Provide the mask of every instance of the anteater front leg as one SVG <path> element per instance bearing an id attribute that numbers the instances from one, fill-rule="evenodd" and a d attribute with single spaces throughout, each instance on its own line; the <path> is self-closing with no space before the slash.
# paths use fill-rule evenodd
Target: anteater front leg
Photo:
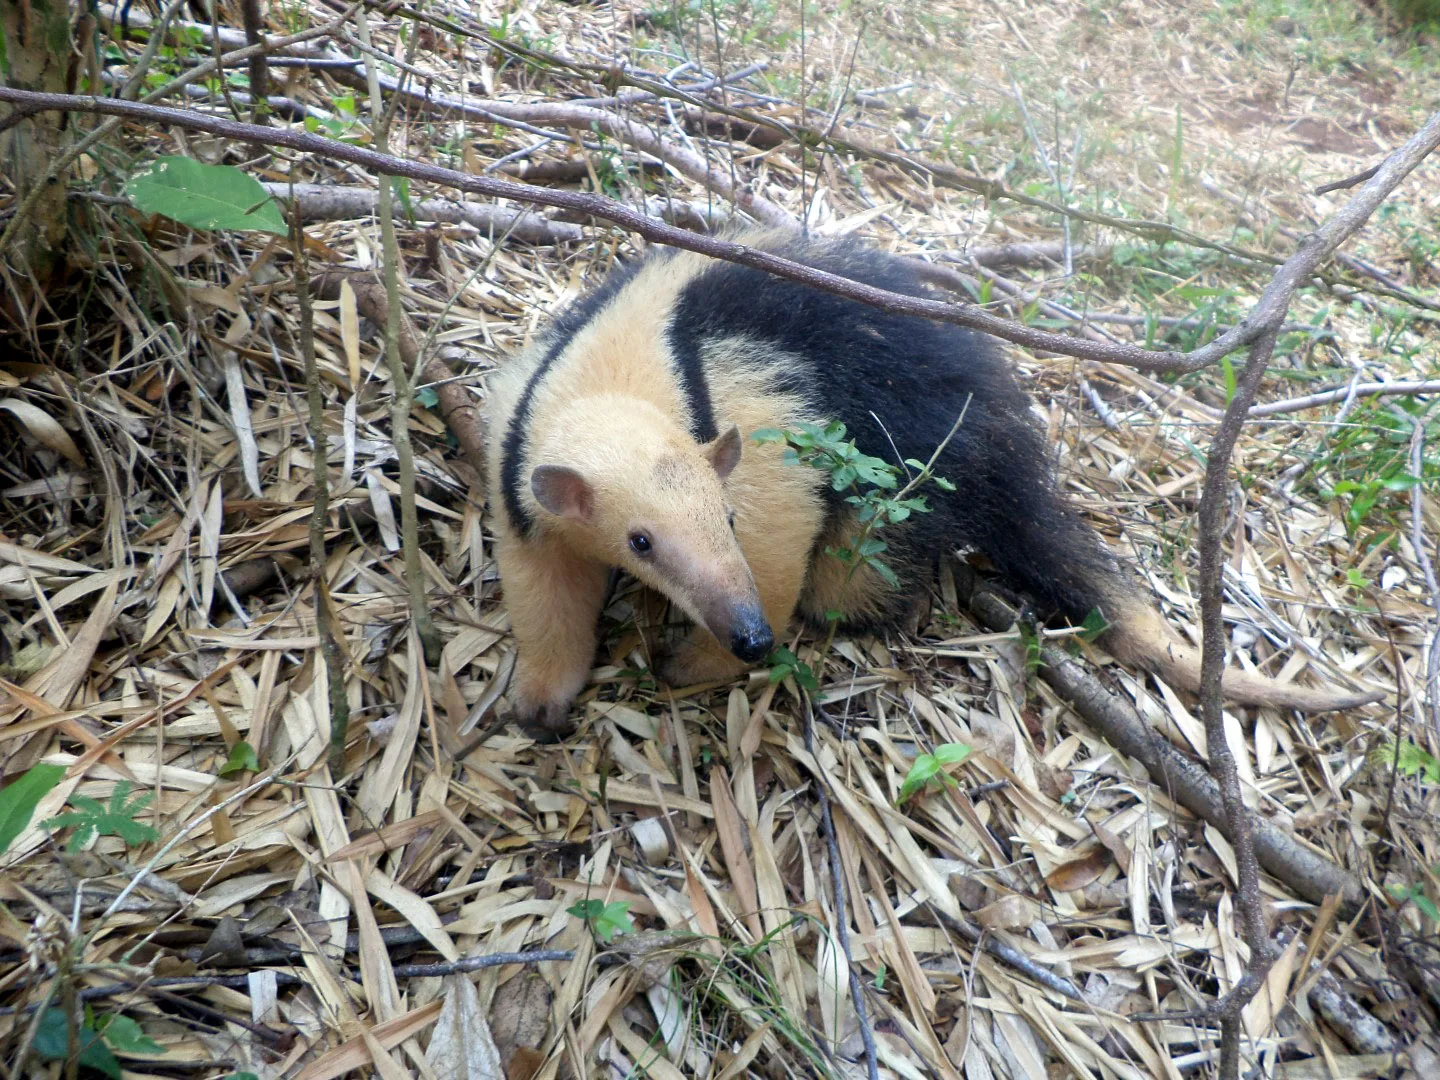
<path id="1" fill-rule="evenodd" d="M 510 692 L 516 720 L 533 735 L 555 737 L 574 729 L 569 717 L 571 705 L 585 683 L 592 665 L 596 643 L 596 626 L 608 579 L 608 567 L 577 556 L 554 537 L 543 536 L 530 540 L 501 536 L 495 549 L 511 625 L 518 647 L 517 664 Z"/>

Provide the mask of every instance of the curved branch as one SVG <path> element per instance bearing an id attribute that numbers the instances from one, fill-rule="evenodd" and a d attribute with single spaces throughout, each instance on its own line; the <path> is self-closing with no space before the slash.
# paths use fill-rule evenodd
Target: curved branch
<path id="1" fill-rule="evenodd" d="M 1129 344 L 1076 339 L 1002 320 L 977 307 L 900 294 L 840 277 L 720 238 L 703 236 L 670 226 L 597 194 L 540 188 L 490 176 L 475 176 L 445 168 L 401 159 L 305 132 L 259 126 L 174 108 L 77 95 L 47 94 L 0 87 L 0 101 L 34 109 L 105 114 L 200 131 L 261 146 L 278 146 L 350 162 L 382 175 L 402 176 L 475 194 L 573 210 L 622 225 L 649 240 L 751 267 L 896 314 L 908 315 L 971 328 L 1025 347 L 1150 371 L 1186 372 L 1202 369 L 1229 353 L 1259 339 L 1282 320 L 1294 290 L 1362 224 L 1396 185 L 1440 142 L 1440 113 L 1435 114 L 1402 148 L 1394 153 L 1348 204 L 1312 234 L 1279 270 L 1246 319 L 1208 344 L 1189 353 L 1155 352 Z"/>

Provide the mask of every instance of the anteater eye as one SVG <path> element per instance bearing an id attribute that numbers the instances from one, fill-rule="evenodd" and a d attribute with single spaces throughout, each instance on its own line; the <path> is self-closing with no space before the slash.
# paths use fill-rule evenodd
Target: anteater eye
<path id="1" fill-rule="evenodd" d="M 652 549 L 651 539 L 645 534 L 641 533 L 633 533 L 629 539 L 629 543 L 632 550 L 638 555 L 644 556 L 649 554 Z"/>
<path id="2" fill-rule="evenodd" d="M 732 509 L 727 512 L 727 520 L 732 532 L 735 528 L 735 513 Z"/>

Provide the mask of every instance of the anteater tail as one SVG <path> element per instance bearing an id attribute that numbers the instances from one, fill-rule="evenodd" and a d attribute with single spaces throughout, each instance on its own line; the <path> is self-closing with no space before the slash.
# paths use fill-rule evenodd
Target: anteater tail
<path id="1" fill-rule="evenodd" d="M 1172 685 L 1198 694 L 1200 687 L 1201 652 L 1182 639 L 1157 610 L 1132 593 L 1128 596 L 1117 593 L 1110 603 L 1114 627 L 1104 635 L 1103 644 L 1118 660 L 1151 670 Z M 1222 677 L 1222 693 L 1225 698 L 1244 704 L 1280 707 L 1315 713 L 1350 709 L 1380 700 L 1385 695 L 1380 691 L 1346 691 L 1311 689 L 1227 668 Z"/>

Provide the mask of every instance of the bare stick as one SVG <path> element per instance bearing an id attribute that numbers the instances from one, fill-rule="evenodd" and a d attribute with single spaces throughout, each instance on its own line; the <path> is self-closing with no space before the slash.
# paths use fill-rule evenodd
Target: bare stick
<path id="1" fill-rule="evenodd" d="M 1426 670 L 1426 688 L 1431 726 L 1435 735 L 1440 738 L 1440 582 L 1426 546 L 1423 517 L 1423 481 L 1425 426 L 1423 417 L 1416 417 L 1414 422 L 1410 447 L 1410 474 L 1420 480 L 1410 491 L 1411 507 L 1411 542 L 1435 611 L 1435 625 L 1428 643 Z"/>
<path id="2" fill-rule="evenodd" d="M 300 314 L 300 342 L 306 379 L 308 410 L 308 430 L 311 442 L 313 497 L 309 534 L 309 550 L 317 633 L 327 673 L 329 713 L 329 763 L 331 775 L 337 782 L 344 774 L 344 754 L 349 715 L 349 700 L 345 692 L 343 654 L 335 633 L 342 632 L 340 626 L 332 625 L 326 568 L 325 530 L 328 520 L 328 444 L 324 428 L 324 402 L 320 385 L 314 344 L 313 313 L 309 291 L 308 262 L 304 249 L 304 235 L 298 212 L 291 212 L 291 230 L 297 296 Z"/>
<path id="3" fill-rule="evenodd" d="M 1154 783 L 1184 808 L 1228 834 L 1229 827 L 1217 784 L 1200 763 L 1183 753 L 1153 729 L 1133 707 L 1106 689 L 1082 664 L 1057 645 L 1042 645 L 1040 678 L 1056 690 L 1109 745 L 1144 764 Z M 1364 900 L 1363 886 L 1346 871 L 1274 825 L 1264 820 L 1255 823 L 1255 844 L 1262 867 L 1302 898 L 1318 903 L 1328 895 L 1338 895 L 1350 905 Z M 1019 614 L 995 594 L 977 586 L 973 573 L 963 565 L 957 568 L 956 584 L 968 593 L 967 604 L 987 627 L 997 631 L 1010 630 Z"/>
<path id="4" fill-rule="evenodd" d="M 1440 393 L 1440 380 L 1413 380 L 1381 383 L 1353 383 L 1348 386 L 1314 393 L 1310 395 L 1252 406 L 1248 413 L 1249 417 L 1254 418 L 1299 411 L 1337 402 L 1366 397 Z"/>

